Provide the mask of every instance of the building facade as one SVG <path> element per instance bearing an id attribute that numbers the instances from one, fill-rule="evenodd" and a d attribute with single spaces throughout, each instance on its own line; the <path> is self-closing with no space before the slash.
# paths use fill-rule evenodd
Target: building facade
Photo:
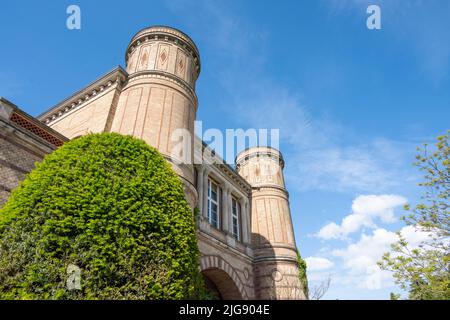
<path id="1" fill-rule="evenodd" d="M 0 100 L 0 205 L 6 201 L 9 193 L 32 167 L 34 163 L 66 141 L 90 133 L 115 132 L 136 137 L 143 140 L 160 151 L 178 174 L 184 185 L 186 197 L 191 207 L 199 212 L 197 223 L 198 244 L 201 254 L 200 267 L 209 291 L 220 299 L 305 299 L 303 289 L 298 277 L 297 252 L 291 218 L 288 193 L 285 187 L 283 172 L 284 160 L 279 151 L 269 147 L 256 147 L 245 150 L 237 156 L 235 169 L 214 155 L 215 162 L 205 161 L 205 154 L 214 154 L 202 141 L 195 137 L 194 126 L 198 105 L 195 87 L 201 68 L 199 51 L 190 37 L 175 28 L 156 26 L 141 30 L 132 39 L 126 50 L 125 59 L 126 69 L 119 66 L 42 114 L 36 119 L 26 114 L 5 99 Z"/>

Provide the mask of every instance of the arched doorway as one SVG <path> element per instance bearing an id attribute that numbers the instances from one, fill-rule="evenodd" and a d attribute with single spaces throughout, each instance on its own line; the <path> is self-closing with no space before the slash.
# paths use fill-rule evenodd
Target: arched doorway
<path id="1" fill-rule="evenodd" d="M 242 296 L 239 291 L 236 285 L 228 274 L 222 270 L 215 268 L 202 271 L 205 281 L 206 289 L 210 296 L 216 299 L 221 300 L 241 300 Z"/>
<path id="2" fill-rule="evenodd" d="M 201 268 L 205 281 L 207 291 L 211 296 L 213 298 L 224 300 L 237 300 L 248 299 L 242 282 L 232 266 L 220 257 L 216 256 L 203 256 L 201 259 Z"/>

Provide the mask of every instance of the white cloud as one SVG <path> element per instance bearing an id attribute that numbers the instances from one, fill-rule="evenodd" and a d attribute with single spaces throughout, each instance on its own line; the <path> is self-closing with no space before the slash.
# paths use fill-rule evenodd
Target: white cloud
<path id="1" fill-rule="evenodd" d="M 376 290 L 385 287 L 393 286 L 394 284 L 391 272 L 379 268 L 376 262 L 380 261 L 383 254 L 391 250 L 391 245 L 398 240 L 397 234 L 382 228 L 374 229 L 371 235 L 362 234 L 360 238 L 356 243 L 352 243 L 344 248 L 334 250 L 330 253 L 341 260 L 341 263 L 336 265 L 342 270 L 340 272 L 334 271 L 340 275 L 333 282 L 345 285 L 355 285 L 361 288 Z M 400 231 L 407 241 L 410 248 L 417 248 L 418 245 L 429 239 L 429 233 L 423 231 L 412 226 L 405 226 Z"/>
<path id="2" fill-rule="evenodd" d="M 391 223 L 396 221 L 394 213 L 394 209 L 406 203 L 407 199 L 401 196 L 395 195 L 360 195 L 353 201 L 352 208 L 352 213 L 343 218 L 340 226 L 332 221 L 320 229 L 316 236 L 323 239 L 342 239 L 364 227 L 371 228 L 376 228 L 375 220 L 379 220 L 384 223 Z"/>
<path id="3" fill-rule="evenodd" d="M 422 244 L 428 241 L 432 235 L 432 233 L 421 230 L 414 226 L 406 226 L 401 229 L 401 232 L 402 236 L 407 240 L 409 248 L 414 248 L 419 246 L 419 244 Z"/>
<path id="4" fill-rule="evenodd" d="M 320 250 L 318 256 L 333 263 L 326 269 L 314 268 L 308 269 L 308 276 L 311 282 L 319 283 L 331 275 L 332 286 L 339 287 L 344 293 L 350 290 L 361 290 L 358 292 L 364 292 L 376 290 L 390 290 L 397 291 L 391 271 L 381 270 L 377 264 L 385 253 L 391 251 L 391 245 L 399 240 L 397 233 L 376 226 L 375 221 L 390 222 L 395 221 L 394 209 L 407 201 L 404 197 L 397 195 L 362 195 L 354 199 L 352 206 L 352 213 L 344 218 L 340 225 L 332 222 L 323 227 L 316 235 L 324 239 L 346 238 L 348 242 L 345 246 L 333 249 L 329 248 Z M 426 243 L 430 238 L 430 233 L 414 226 L 405 226 L 399 231 L 406 240 L 410 250 Z M 369 232 L 362 232 L 358 239 L 346 237 L 349 233 L 359 231 L 365 226 L 373 229 Z M 322 270 L 326 270 L 327 274 Z"/>
<path id="5" fill-rule="evenodd" d="M 307 270 L 310 271 L 316 271 L 329 269 L 333 267 L 334 263 L 328 259 L 320 257 L 307 257 L 305 259 L 307 266 Z"/>
<path id="6" fill-rule="evenodd" d="M 349 244 L 346 248 L 342 249 L 333 250 L 332 254 L 343 259 L 344 263 L 344 267 L 348 268 L 354 271 L 365 272 L 367 268 L 373 266 L 380 259 L 384 252 L 388 251 L 391 244 L 397 240 L 396 234 L 381 228 L 372 231 L 374 232 L 370 235 L 362 234 L 360 240 L 356 243 Z"/>
<path id="7" fill-rule="evenodd" d="M 384 222 L 394 222 L 395 220 L 393 209 L 397 207 L 404 205 L 407 201 L 407 199 L 401 196 L 395 195 L 363 195 L 356 198 L 353 202 L 352 206 L 352 210 L 355 214 L 362 215 L 367 215 L 373 217 L 378 217 Z"/>
<path id="8" fill-rule="evenodd" d="M 332 239 L 336 238 L 342 233 L 341 228 L 340 226 L 333 222 L 330 222 L 319 230 L 319 231 L 316 235 L 317 237 L 325 239 Z"/>

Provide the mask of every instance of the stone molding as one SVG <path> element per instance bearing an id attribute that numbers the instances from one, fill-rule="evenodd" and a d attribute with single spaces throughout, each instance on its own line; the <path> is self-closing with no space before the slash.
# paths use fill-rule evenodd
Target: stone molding
<path id="1" fill-rule="evenodd" d="M 210 245 L 215 247 L 219 250 L 226 248 L 229 252 L 247 261 L 248 263 L 252 263 L 254 258 L 253 256 L 253 252 L 249 252 L 248 248 L 252 251 L 251 246 L 247 244 L 237 243 L 236 247 L 233 248 L 227 245 L 225 236 L 223 232 L 218 231 L 223 237 L 223 239 L 220 239 L 206 230 L 199 228 L 197 231 L 197 235 L 203 238 Z M 210 225 L 206 220 L 207 225 L 210 227 Z"/>
<path id="2" fill-rule="evenodd" d="M 245 164 L 251 159 L 255 157 L 268 157 L 273 159 L 277 159 L 281 169 L 284 169 L 285 162 L 283 157 L 280 151 L 272 147 L 265 146 L 263 147 L 254 147 L 248 148 L 240 152 L 236 157 L 235 162 L 237 167 Z"/>
<path id="3" fill-rule="evenodd" d="M 194 144 L 194 158 L 196 166 L 202 167 L 206 169 L 210 172 L 212 170 L 211 167 L 216 168 L 220 172 L 226 177 L 231 179 L 233 183 L 238 185 L 241 189 L 241 190 L 247 197 L 251 196 L 252 187 L 235 169 L 228 164 L 218 155 L 213 152 L 206 143 L 202 140 L 196 134 Z M 214 153 L 215 162 L 209 159 L 210 158 L 203 159 L 207 154 L 211 154 Z M 206 153 L 205 150 L 209 150 Z"/>
<path id="4" fill-rule="evenodd" d="M 276 256 L 267 256 L 254 258 L 254 263 L 269 262 L 291 262 L 297 264 L 297 259 L 293 257 L 289 256 L 284 256 L 278 255 Z"/>
<path id="5" fill-rule="evenodd" d="M 187 82 L 171 73 L 159 70 L 141 70 L 128 75 L 128 83 L 144 78 L 151 78 L 162 79 L 173 83 L 181 87 L 190 93 L 190 97 L 195 108 L 196 111 L 198 102 L 197 96 L 194 90 Z M 184 94 L 184 91 L 180 91 L 181 94 Z"/>
<path id="6" fill-rule="evenodd" d="M 287 200 L 289 199 L 289 193 L 287 190 L 287 189 L 275 184 L 261 183 L 262 184 L 252 187 L 253 192 L 254 191 L 260 191 L 262 192 L 268 190 L 275 189 L 281 192 L 285 195 Z"/>

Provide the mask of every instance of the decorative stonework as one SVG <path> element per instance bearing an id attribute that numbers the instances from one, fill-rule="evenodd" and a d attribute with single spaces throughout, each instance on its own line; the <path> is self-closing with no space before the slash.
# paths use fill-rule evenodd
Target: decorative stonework
<path id="1" fill-rule="evenodd" d="M 272 279 L 276 282 L 280 282 L 283 278 L 283 274 L 279 271 L 280 270 L 274 269 L 271 274 Z"/>
<path id="2" fill-rule="evenodd" d="M 170 49 L 170 46 L 166 45 L 160 45 L 160 51 L 158 56 L 157 69 L 166 71 L 168 66 L 168 61 Z"/>
<path id="3" fill-rule="evenodd" d="M 186 63 L 186 56 L 183 52 L 182 50 L 178 49 L 177 52 L 177 57 L 175 69 L 175 74 L 180 77 L 183 78 L 185 78 Z"/>
<path id="4" fill-rule="evenodd" d="M 13 112 L 11 116 L 10 121 L 41 138 L 45 140 L 50 143 L 56 147 L 62 146 L 65 141 L 60 138 L 56 137 L 55 135 L 50 133 L 46 130 L 35 124 L 24 116 L 19 114 L 20 113 Z"/>
<path id="5" fill-rule="evenodd" d="M 161 64 L 165 64 L 165 63 L 167 59 L 168 54 L 167 54 L 165 49 L 163 49 L 161 54 L 160 57 Z"/>
<path id="6" fill-rule="evenodd" d="M 195 65 L 196 76 L 200 75 L 200 62 L 198 49 L 190 37 L 180 31 L 173 28 L 161 26 L 154 26 L 156 27 L 145 28 L 138 32 L 132 39 L 126 51 L 125 59 L 127 63 L 129 58 L 140 45 L 147 42 L 152 41 L 164 42 L 171 43 L 186 50 L 193 58 Z M 164 54 L 162 50 L 159 55 L 159 63 L 163 62 L 161 60 L 167 60 L 163 55 L 168 55 L 168 51 Z"/>
<path id="7" fill-rule="evenodd" d="M 216 166 L 231 179 L 240 186 L 249 194 L 250 194 L 251 190 L 251 186 L 249 185 L 247 181 L 246 181 L 232 169 L 229 165 L 225 164 L 217 164 Z"/>
<path id="8" fill-rule="evenodd" d="M 244 272 L 243 272 L 245 280 L 249 280 L 250 276 L 249 270 L 246 268 L 244 268 Z"/>

